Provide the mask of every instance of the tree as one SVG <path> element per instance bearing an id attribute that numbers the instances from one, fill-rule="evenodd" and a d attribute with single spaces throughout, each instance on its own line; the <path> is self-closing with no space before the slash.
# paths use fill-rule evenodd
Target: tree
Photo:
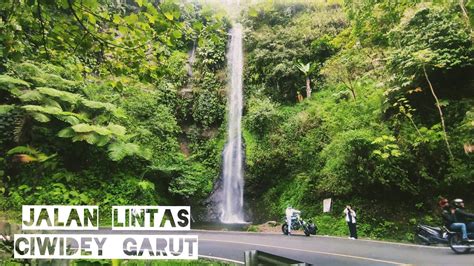
<path id="1" fill-rule="evenodd" d="M 395 79 L 395 84 L 399 87 L 406 90 L 416 85 L 419 80 L 425 80 L 435 101 L 435 104 L 439 114 L 447 150 L 451 159 L 454 158 L 448 138 L 447 130 L 441 102 L 430 79 L 430 75 L 443 75 L 443 71 L 454 69 L 461 69 L 473 65 L 474 61 L 472 55 L 472 44 L 468 30 L 460 18 L 451 14 L 447 10 L 440 8 L 431 8 L 421 5 L 413 10 L 409 10 L 398 26 L 390 33 L 390 40 L 396 47 L 391 56 L 389 62 L 389 67 L 394 75 Z"/>
<path id="2" fill-rule="evenodd" d="M 0 212 L 21 210 L 22 204 L 99 204 L 106 208 L 112 205 L 161 204 L 176 202 L 184 198 L 195 206 L 206 197 L 212 188 L 212 182 L 219 175 L 220 153 L 224 144 L 224 128 L 220 127 L 225 112 L 225 54 L 229 24 L 226 18 L 216 10 L 197 3 L 184 3 L 174 0 L 161 1 L 139 0 L 116 1 L 72 0 L 39 0 L 29 1 L 5 0 L 0 3 Z M 189 77 L 185 68 L 192 43 L 196 46 L 193 77 Z M 178 92 L 183 87 L 192 88 L 194 98 L 180 97 Z M 189 146 L 190 155 L 187 159 L 180 152 L 180 144 Z M 182 112 L 190 119 L 179 119 Z"/>
<path id="3" fill-rule="evenodd" d="M 314 74 L 307 76 L 304 71 L 305 79 L 310 77 L 314 81 L 318 73 L 310 68 L 320 65 L 336 52 L 330 41 L 331 37 L 341 31 L 346 25 L 340 5 L 335 5 L 331 7 L 314 4 L 308 4 L 306 11 L 293 4 L 284 4 L 269 12 L 261 12 L 256 16 L 249 16 L 246 28 L 255 29 L 247 34 L 245 44 L 247 52 L 246 74 L 245 81 L 248 90 L 257 90 L 263 87 L 263 92 L 275 102 L 294 102 L 301 77 L 300 70 L 295 66 L 295 62 L 311 62 L 309 70 Z M 306 97 L 312 93 L 308 89 Z M 310 81 L 306 84 L 309 89 Z"/>
<path id="4" fill-rule="evenodd" d="M 304 64 L 300 62 L 299 61 L 296 65 L 296 66 L 304 75 L 306 79 L 306 94 L 307 98 L 310 98 L 311 96 L 311 87 L 310 83 L 311 83 L 310 79 L 310 75 L 315 71 L 315 69 L 311 63 Z"/>
<path id="5" fill-rule="evenodd" d="M 333 57 L 325 63 L 323 68 L 321 72 L 330 82 L 337 83 L 342 83 L 350 92 L 355 102 L 357 97 L 356 88 L 356 83 L 359 78 L 366 74 L 369 69 L 367 61 L 364 57 L 361 52 L 354 48 L 346 51 L 341 52 L 337 55 Z"/>
<path id="6" fill-rule="evenodd" d="M 416 52 L 414 55 L 416 61 L 420 64 L 423 71 L 423 74 L 429 86 L 431 92 L 434 98 L 439 114 L 444 135 L 444 139 L 447 147 L 448 152 L 451 158 L 453 159 L 454 157 L 452 153 L 448 138 L 443 112 L 441 106 L 441 104 L 437 95 L 430 80 L 426 70 L 426 65 L 430 64 L 431 61 L 434 55 L 433 54 L 430 49 L 426 49 Z"/>
<path id="7" fill-rule="evenodd" d="M 159 5 L 150 1 L 107 1 L 109 2 L 68 0 L 54 1 L 21 1 L 7 0 L 0 4 L 2 23 L 9 33 L 0 38 L 0 53 L 2 57 L 0 68 L 4 68 L 7 61 L 32 56 L 39 58 L 51 59 L 55 63 L 62 60 L 67 60 L 73 57 L 84 65 L 83 72 L 138 74 L 141 78 L 149 80 L 171 48 L 180 45 L 183 31 L 188 30 L 183 23 L 179 22 L 180 13 L 179 6 L 171 0 Z"/>

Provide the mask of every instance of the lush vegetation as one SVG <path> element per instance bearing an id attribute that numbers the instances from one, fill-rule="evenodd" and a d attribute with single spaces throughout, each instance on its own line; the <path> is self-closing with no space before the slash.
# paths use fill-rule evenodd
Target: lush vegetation
<path id="1" fill-rule="evenodd" d="M 176 1 L 157 2 L 153 1 L 12 1 L 2 1 L 0 8 L 2 35 L 0 41 L 0 119 L 1 135 L 0 140 L 1 210 L 20 210 L 22 204 L 87 204 L 100 205 L 103 212 L 108 213 L 111 205 L 190 204 L 197 207 L 208 196 L 218 175 L 223 138 L 221 127 L 225 111 L 225 50 L 229 24 L 223 14 L 197 4 L 181 4 Z"/>
<path id="2" fill-rule="evenodd" d="M 474 6 L 472 2 L 367 0 L 323 1 L 301 1 L 263 2 L 243 9 L 240 19 L 245 29 L 245 86 L 244 134 L 246 153 L 246 201 L 251 219 L 256 222 L 279 218 L 288 204 L 303 210 L 303 215 L 315 217 L 323 233 L 344 234 L 345 227 L 339 212 L 345 204 L 352 203 L 358 212 L 361 235 L 409 240 L 411 228 L 416 222 L 437 219 L 434 211 L 438 196 L 466 198 L 470 207 L 474 185 L 474 159 L 463 147 L 474 142 L 474 56 L 473 42 Z M 221 153 L 225 142 L 226 78 L 226 49 L 231 23 L 224 13 L 203 5 L 173 1 L 44 0 L 26 1 L 9 0 L 0 3 L 0 188 L 0 211 L 19 211 L 22 204 L 97 204 L 107 214 L 111 205 L 134 205 L 177 204 L 192 205 L 195 217 L 206 214 L 206 202 L 220 173 Z M 330 197 L 335 201 L 333 213 L 321 216 L 322 199 Z"/>
<path id="3" fill-rule="evenodd" d="M 315 216 L 322 233 L 344 235 L 347 230 L 340 212 L 347 203 L 352 203 L 359 211 L 360 234 L 367 236 L 410 240 L 413 225 L 421 221 L 436 223 L 436 204 L 438 196 L 472 198 L 474 167 L 473 157 L 464 151 L 464 145 L 472 143 L 474 135 L 473 115 L 474 97 L 473 81 L 472 5 L 417 1 L 348 1 L 323 3 L 262 4 L 251 8 L 245 20 L 249 33 L 246 40 L 247 59 L 246 78 L 247 113 L 245 117 L 247 153 L 246 192 L 256 219 L 279 218 L 288 204 L 301 209 L 308 216 Z M 323 199 L 331 197 L 334 202 L 333 214 L 321 216 Z M 307 92 L 308 77 L 312 92 Z"/>

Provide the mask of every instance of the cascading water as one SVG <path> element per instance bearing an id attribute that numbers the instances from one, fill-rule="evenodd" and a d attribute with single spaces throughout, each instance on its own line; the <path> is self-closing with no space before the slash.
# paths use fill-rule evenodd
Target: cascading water
<path id="1" fill-rule="evenodd" d="M 188 69 L 187 67 L 188 76 L 192 77 L 193 75 L 193 70 L 192 68 L 195 61 L 196 44 L 196 40 L 195 42 L 194 40 L 192 50 L 189 52 L 188 57 Z"/>
<path id="2" fill-rule="evenodd" d="M 243 189 L 244 185 L 243 174 L 243 156 L 242 143 L 241 124 L 243 100 L 242 91 L 243 84 L 242 80 L 243 64 L 243 59 L 242 38 L 243 32 L 241 24 L 235 24 L 231 31 L 231 39 L 227 57 L 230 73 L 230 79 L 229 83 L 230 89 L 228 93 L 228 140 L 224 150 L 223 159 L 223 174 L 222 185 L 220 194 L 220 221 L 224 223 L 241 223 L 245 222 L 244 218 L 243 203 Z"/>

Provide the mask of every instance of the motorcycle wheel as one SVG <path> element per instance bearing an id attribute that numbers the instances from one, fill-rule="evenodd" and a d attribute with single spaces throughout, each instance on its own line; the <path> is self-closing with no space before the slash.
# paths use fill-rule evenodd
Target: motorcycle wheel
<path id="1" fill-rule="evenodd" d="M 470 250 L 470 246 L 467 242 L 466 244 L 462 243 L 462 238 L 460 234 L 453 234 L 449 239 L 449 245 L 452 250 L 457 254 L 464 254 L 469 252 Z"/>
<path id="2" fill-rule="evenodd" d="M 305 227 L 304 229 L 304 233 L 306 236 L 310 236 L 309 228 Z"/>
<path id="3" fill-rule="evenodd" d="M 428 238 L 419 233 L 416 233 L 414 237 L 414 241 L 416 244 L 423 245 L 431 245 L 431 243 Z"/>
<path id="4" fill-rule="evenodd" d="M 284 235 L 288 235 L 288 227 L 287 223 L 284 223 L 281 228 Z"/>
<path id="5" fill-rule="evenodd" d="M 310 234 L 315 235 L 316 235 L 317 231 L 317 226 L 313 223 L 311 223 L 308 228 L 309 228 L 309 230 Z"/>

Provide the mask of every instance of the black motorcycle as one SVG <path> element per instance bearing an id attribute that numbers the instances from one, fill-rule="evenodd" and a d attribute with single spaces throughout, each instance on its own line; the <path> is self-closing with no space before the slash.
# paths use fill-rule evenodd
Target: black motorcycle
<path id="1" fill-rule="evenodd" d="M 451 249 L 457 254 L 462 254 L 469 253 L 471 248 L 474 244 L 474 232 L 468 232 L 468 240 L 463 242 L 462 237 L 462 233 L 459 231 L 453 231 L 447 230 L 448 236 L 448 242 Z"/>
<path id="2" fill-rule="evenodd" d="M 426 245 L 439 244 L 448 244 L 448 237 L 449 235 L 447 229 L 444 227 L 434 227 L 426 225 L 420 224 L 418 224 L 415 233 L 415 242 Z"/>
<path id="3" fill-rule="evenodd" d="M 298 230 L 302 229 L 303 230 L 305 235 L 308 236 L 312 235 L 316 235 L 317 231 L 317 227 L 313 222 L 312 220 L 305 221 L 299 217 L 293 217 L 291 221 L 291 229 L 294 230 Z M 283 234 L 288 235 L 288 225 L 286 221 L 286 217 L 284 217 L 283 221 L 285 221 L 282 225 L 282 230 Z"/>

